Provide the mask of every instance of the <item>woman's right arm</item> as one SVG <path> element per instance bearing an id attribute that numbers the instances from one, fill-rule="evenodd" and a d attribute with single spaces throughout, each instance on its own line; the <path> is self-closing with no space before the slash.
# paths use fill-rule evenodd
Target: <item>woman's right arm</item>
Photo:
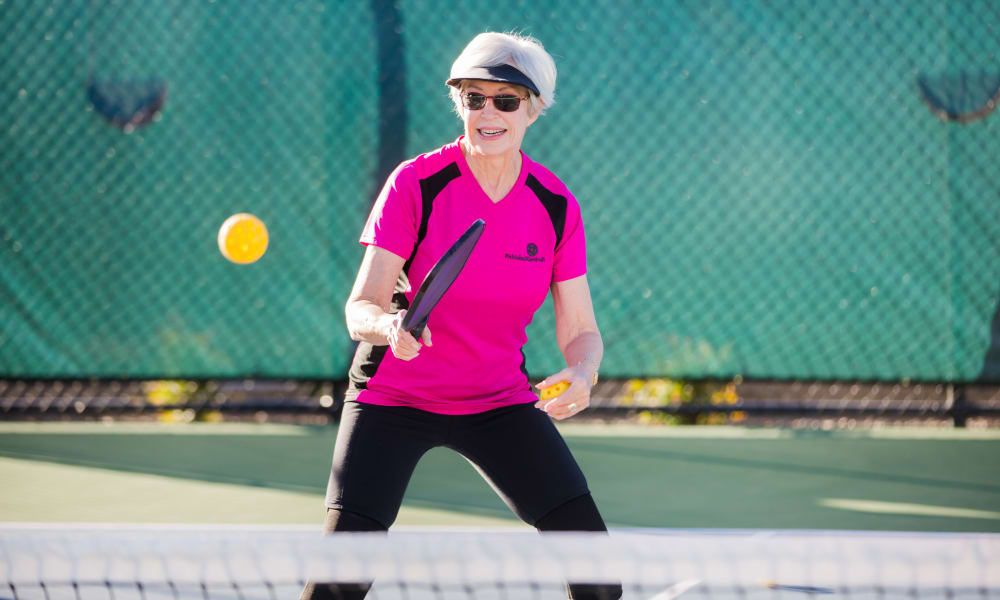
<path id="1" fill-rule="evenodd" d="M 353 340 L 367 342 L 377 346 L 389 345 L 397 359 L 410 360 L 416 357 L 422 345 L 412 335 L 400 326 L 406 310 L 392 315 L 388 312 L 396 283 L 405 260 L 392 252 L 372 245 L 368 245 L 357 278 L 345 308 L 347 328 Z M 428 346 L 432 346 L 429 328 L 425 329 L 420 339 Z"/>

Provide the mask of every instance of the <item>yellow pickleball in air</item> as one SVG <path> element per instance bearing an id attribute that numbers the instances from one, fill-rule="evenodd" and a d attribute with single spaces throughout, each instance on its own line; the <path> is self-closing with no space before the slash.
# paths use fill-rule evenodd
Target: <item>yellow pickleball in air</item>
<path id="1" fill-rule="evenodd" d="M 234 263 L 241 264 L 249 264 L 261 259 L 268 246 L 268 234 L 266 226 L 260 219 L 250 213 L 241 213 L 230 216 L 222 225 L 218 234 L 218 247 L 224 257 Z"/>

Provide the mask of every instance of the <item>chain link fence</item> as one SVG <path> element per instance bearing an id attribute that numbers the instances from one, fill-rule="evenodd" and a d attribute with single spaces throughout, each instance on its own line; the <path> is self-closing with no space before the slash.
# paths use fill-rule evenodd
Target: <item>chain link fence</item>
<path id="1" fill-rule="evenodd" d="M 461 47 L 482 30 L 518 30 L 538 37 L 558 61 L 557 104 L 526 134 L 525 152 L 560 175 L 581 202 L 588 236 L 589 276 L 606 346 L 604 377 L 982 382 L 1000 382 L 1000 123 L 994 110 L 1000 85 L 1000 9 L 994 1 L 826 2 L 387 2 L 67 2 L 0 2 L 0 293 L 0 375 L 9 378 L 344 378 L 353 349 L 341 312 L 362 255 L 357 238 L 383 177 L 397 162 L 453 140 L 462 132 L 442 82 Z M 267 223 L 272 240 L 264 259 L 248 267 L 226 263 L 215 246 L 216 231 L 228 215 L 250 211 Z M 545 306 L 529 329 L 528 369 L 538 376 L 560 369 L 550 306 Z"/>

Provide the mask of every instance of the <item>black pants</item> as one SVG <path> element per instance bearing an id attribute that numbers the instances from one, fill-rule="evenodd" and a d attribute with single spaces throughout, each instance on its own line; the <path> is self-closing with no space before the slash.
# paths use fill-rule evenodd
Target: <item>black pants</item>
<path id="1" fill-rule="evenodd" d="M 421 456 L 432 448 L 443 446 L 457 451 L 468 459 L 518 517 L 542 531 L 607 531 L 590 495 L 585 478 L 562 438 L 547 415 L 530 404 L 516 405 L 472 415 L 441 415 L 404 407 L 386 407 L 348 401 L 342 412 L 326 499 L 328 515 L 325 531 L 386 530 L 396 519 L 407 484 Z M 363 598 L 366 589 L 363 585 L 355 592 L 347 592 L 348 586 L 311 583 L 303 594 L 303 599 L 344 598 Z M 573 584 L 570 588 L 571 598 L 618 598 L 622 592 L 619 586 L 586 586 Z"/>

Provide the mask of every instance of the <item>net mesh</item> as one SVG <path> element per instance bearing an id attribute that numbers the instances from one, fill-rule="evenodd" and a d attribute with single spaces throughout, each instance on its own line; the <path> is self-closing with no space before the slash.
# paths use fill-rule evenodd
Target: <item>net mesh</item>
<path id="1" fill-rule="evenodd" d="M 502 531 L 405 531 L 382 534 L 341 534 L 324 538 L 312 532 L 224 528 L 81 528 L 60 531 L 44 527 L 6 526 L 0 530 L 0 597 L 29 598 L 293 598 L 308 579 L 330 582 L 375 581 L 369 598 L 565 598 L 564 582 L 622 583 L 626 598 L 800 598 L 804 595 L 834 595 L 858 598 L 1000 598 L 1000 575 L 994 567 L 1000 558 L 1000 536 L 981 534 L 897 534 L 809 532 L 753 532 L 617 531 L 608 536 L 578 533 L 548 534 Z"/>
<path id="2" fill-rule="evenodd" d="M 4 3 L 0 8 L 0 95 L 0 257 L 4 315 L 0 329 L 0 375 L 27 377 L 343 377 L 353 346 L 342 326 L 342 308 L 362 254 L 356 239 L 381 181 L 396 162 L 453 140 L 461 131 L 441 82 L 463 45 L 480 31 L 518 29 L 537 36 L 558 59 L 560 100 L 528 133 L 525 150 L 562 177 L 581 201 L 588 229 L 590 279 L 607 349 L 603 369 L 607 376 L 729 377 L 870 380 L 1000 381 L 1000 207 L 996 177 L 1000 145 L 995 107 L 1000 83 L 1000 11 L 993 0 L 905 2 L 620 2 L 572 3 L 423 2 L 109 3 L 72 0 Z M 227 216 L 244 210 L 259 215 L 271 230 L 271 246 L 261 262 L 245 268 L 226 263 L 215 248 L 215 232 Z M 561 368 L 547 307 L 532 324 L 527 365 L 534 374 Z"/>

